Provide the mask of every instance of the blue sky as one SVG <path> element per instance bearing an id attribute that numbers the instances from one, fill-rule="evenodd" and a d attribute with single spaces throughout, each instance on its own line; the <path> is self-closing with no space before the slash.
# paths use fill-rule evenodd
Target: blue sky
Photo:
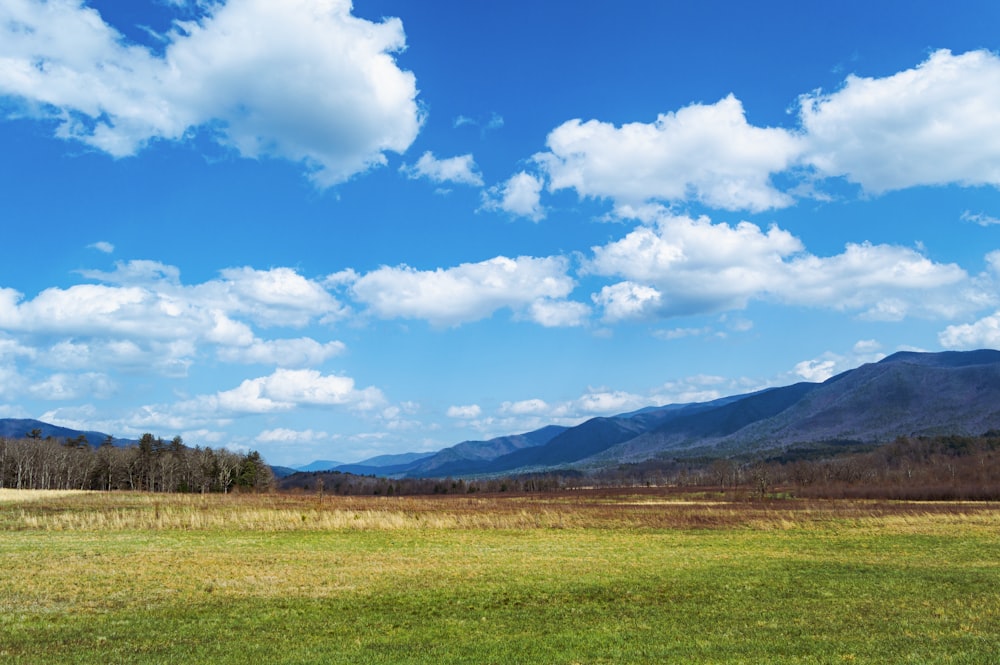
<path id="1" fill-rule="evenodd" d="M 664 403 L 697 401 L 803 380 L 819 380 L 898 350 L 1000 348 L 1000 6 L 993 2 L 665 3 L 270 0 L 0 0 L 0 417 L 25 417 L 127 437 L 149 432 L 195 444 L 259 450 L 271 464 L 291 464 L 425 450 Z"/>

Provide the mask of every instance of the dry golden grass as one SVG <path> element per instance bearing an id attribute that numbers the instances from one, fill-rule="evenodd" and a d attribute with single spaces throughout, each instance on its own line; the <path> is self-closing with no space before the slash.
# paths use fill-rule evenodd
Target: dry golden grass
<path id="1" fill-rule="evenodd" d="M 705 529 L 744 528 L 759 530 L 786 530 L 823 527 L 886 528 L 902 532 L 911 527 L 942 529 L 1000 526 L 1000 505 L 988 502 L 908 502 L 849 500 L 796 500 L 732 501 L 701 496 L 689 500 L 674 491 L 644 488 L 632 490 L 581 490 L 542 494 L 508 494 L 468 496 L 370 497 L 313 496 L 301 494 L 217 495 L 0 490 L 0 530 L 87 531 L 178 530 L 188 531 L 231 530 L 262 532 L 354 530 L 461 529 L 513 530 L 575 528 Z"/>

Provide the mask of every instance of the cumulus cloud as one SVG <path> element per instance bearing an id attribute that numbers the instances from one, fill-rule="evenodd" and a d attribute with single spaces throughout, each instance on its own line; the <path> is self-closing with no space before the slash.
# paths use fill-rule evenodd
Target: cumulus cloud
<path id="1" fill-rule="evenodd" d="M 32 382 L 27 391 L 33 396 L 45 400 L 72 400 L 83 398 L 106 399 L 114 393 L 116 388 L 115 382 L 104 373 L 90 372 L 79 374 L 55 373 L 40 381 Z"/>
<path id="2" fill-rule="evenodd" d="M 791 206 L 797 197 L 829 198 L 821 191 L 823 179 L 843 177 L 873 194 L 922 185 L 1000 186 L 1000 78 L 1000 55 L 983 49 L 958 55 L 940 49 L 914 68 L 879 78 L 850 75 L 836 92 L 813 91 L 799 96 L 795 127 L 759 127 L 748 123 L 742 102 L 731 94 L 712 104 L 696 103 L 658 115 L 653 122 L 632 122 L 618 126 L 598 119 L 566 121 L 548 133 L 545 149 L 532 157 L 539 174 L 523 173 L 490 193 L 490 206 L 539 219 L 545 214 L 538 195 L 544 182 L 550 192 L 573 189 L 581 198 L 606 199 L 619 206 L 657 202 L 667 204 L 697 202 L 716 209 L 757 212 Z M 780 175 L 785 186 L 776 185 L 774 177 Z"/>
<path id="3" fill-rule="evenodd" d="M 536 398 L 513 402 L 507 401 L 502 404 L 499 412 L 504 415 L 513 415 L 517 416 L 532 415 L 543 415 L 549 412 L 550 406 L 543 400 Z"/>
<path id="4" fill-rule="evenodd" d="M 550 425 L 573 426 L 594 417 L 613 415 L 649 406 L 654 403 L 655 398 L 622 391 L 591 387 L 578 398 L 560 402 L 550 403 L 538 398 L 502 402 L 495 414 L 485 415 L 477 405 L 466 412 L 464 407 L 455 407 L 447 413 L 450 417 L 463 419 L 466 425 L 482 432 L 484 436 L 497 436 L 514 432 L 524 432 Z"/>
<path id="5" fill-rule="evenodd" d="M 729 210 L 747 209 L 757 211 L 788 206 L 793 199 L 775 188 L 770 181 L 771 175 L 789 169 L 801 151 L 800 138 L 785 129 L 754 127 L 747 123 L 742 103 L 730 94 L 713 105 L 694 104 L 674 112 L 661 114 L 653 123 L 631 123 L 618 127 L 606 122 L 571 120 L 553 130 L 546 139 L 547 150 L 534 158 L 548 178 L 550 190 L 573 189 L 582 197 L 609 198 L 621 203 L 697 200 L 711 206 Z"/>
<path id="6" fill-rule="evenodd" d="M 467 420 L 471 420 L 479 417 L 482 411 L 480 406 L 475 404 L 470 405 L 457 405 L 449 407 L 447 411 L 447 416 L 450 418 Z"/>
<path id="7" fill-rule="evenodd" d="M 816 358 L 802 361 L 796 364 L 791 374 L 793 379 L 800 379 L 811 382 L 823 382 L 836 375 L 864 364 L 877 362 L 886 356 L 881 350 L 881 344 L 875 340 L 860 340 L 853 347 L 850 352 L 844 353 L 827 352 Z"/>
<path id="8" fill-rule="evenodd" d="M 290 268 L 281 267 L 264 270 L 243 267 L 221 270 L 221 280 L 209 281 L 197 287 L 199 297 L 225 311 L 237 312 L 264 326 L 303 326 L 316 317 L 325 322 L 334 320 L 346 313 L 341 304 L 318 282 L 306 278 Z"/>
<path id="9" fill-rule="evenodd" d="M 221 278 L 193 285 L 183 285 L 177 268 L 152 261 L 121 262 L 113 272 L 83 271 L 84 277 L 104 282 L 46 289 L 31 299 L 12 289 L 0 288 L 0 330 L 13 334 L 22 346 L 39 351 L 38 364 L 65 370 L 107 367 L 138 370 L 152 369 L 168 376 L 183 376 L 203 344 L 216 348 L 218 358 L 226 362 L 259 363 L 298 367 L 318 365 L 344 350 L 342 342 L 321 342 L 308 338 L 267 340 L 260 337 L 253 326 L 299 327 L 340 317 L 344 308 L 321 284 L 284 267 L 264 271 L 247 268 L 223 270 Z"/>
<path id="10" fill-rule="evenodd" d="M 794 368 L 794 373 L 803 379 L 810 382 L 821 382 L 826 380 L 834 375 L 837 363 L 834 359 L 817 359 L 802 361 L 796 364 Z"/>
<path id="11" fill-rule="evenodd" d="M 655 390 L 652 403 L 659 405 L 696 403 L 712 401 L 725 395 L 747 391 L 747 385 L 735 380 L 713 375 L 695 375 L 664 383 Z"/>
<path id="12" fill-rule="evenodd" d="M 830 257 L 804 256 L 798 257 L 787 265 L 787 274 L 776 294 L 787 302 L 798 304 L 817 304 L 844 310 L 858 310 L 867 318 L 881 320 L 899 320 L 909 315 L 936 317 L 952 317 L 978 307 L 977 298 L 965 299 L 956 296 L 956 287 L 969 281 L 969 275 L 957 265 L 936 263 L 912 249 L 897 246 L 849 243 L 841 254 Z"/>
<path id="13" fill-rule="evenodd" d="M 948 184 L 1000 186 L 1000 57 L 984 49 L 954 56 L 949 50 L 938 50 L 916 67 L 881 79 L 850 75 L 841 89 L 833 93 L 813 92 L 800 97 L 799 115 L 807 146 L 802 159 L 824 176 L 843 176 L 874 194 L 915 186 Z"/>
<path id="14" fill-rule="evenodd" d="M 281 413 L 304 407 L 321 408 L 343 407 L 355 411 L 367 412 L 384 406 L 386 401 L 381 391 L 373 387 L 358 389 L 351 377 L 323 373 L 310 369 L 289 369 L 279 368 L 270 375 L 244 380 L 237 387 L 209 395 L 202 395 L 167 406 L 149 406 L 133 416 L 132 421 L 144 421 L 162 426 L 176 423 L 188 428 L 193 423 L 215 421 L 240 416 Z"/>
<path id="15" fill-rule="evenodd" d="M 488 191 L 483 193 L 483 210 L 499 210 L 516 216 L 525 217 L 537 222 L 544 218 L 546 213 L 540 202 L 542 188 L 544 183 L 539 177 L 523 171 L 516 174 L 503 184 L 491 187 Z"/>
<path id="16" fill-rule="evenodd" d="M 87 246 L 90 248 L 94 249 L 103 253 L 110 254 L 114 252 L 115 248 L 113 244 L 109 242 L 105 241 L 99 241 Z"/>
<path id="17" fill-rule="evenodd" d="M 574 327 L 584 325 L 591 312 L 590 308 L 582 303 L 570 301 L 560 301 L 545 299 L 539 299 L 530 305 L 528 316 L 531 320 L 545 327 Z"/>
<path id="18" fill-rule="evenodd" d="M 993 297 L 956 264 L 937 264 L 913 249 L 890 245 L 848 244 L 842 254 L 822 258 L 806 252 L 800 240 L 774 225 L 766 231 L 746 221 L 736 224 L 714 223 L 705 216 L 695 219 L 663 211 L 652 225 L 641 225 L 618 241 L 593 248 L 593 256 L 584 266 L 585 271 L 597 275 L 622 277 L 626 280 L 603 288 L 592 300 L 603 309 L 605 321 L 637 318 L 681 316 L 744 308 L 752 298 L 850 311 L 871 319 L 898 320 L 908 316 L 951 317 L 979 309 Z"/>
<path id="19" fill-rule="evenodd" d="M 252 364 L 264 364 L 292 368 L 316 366 L 337 355 L 342 354 L 346 346 L 340 341 L 321 343 L 309 338 L 263 340 L 254 338 L 245 346 L 223 346 L 218 349 L 217 357 L 226 362 Z"/>
<path id="20" fill-rule="evenodd" d="M 953 325 L 949 326 L 938 335 L 940 345 L 947 349 L 965 350 L 981 348 L 989 348 L 1000 349 L 1000 311 L 982 318 L 972 323 Z"/>
<path id="21" fill-rule="evenodd" d="M 593 257 L 585 266 L 586 270 L 599 275 L 624 277 L 627 281 L 603 289 L 595 301 L 605 306 L 605 316 L 610 320 L 652 315 L 671 316 L 743 308 L 750 297 L 771 291 L 781 277 L 784 259 L 802 250 L 802 243 L 789 233 L 773 226 L 765 232 L 753 224 L 743 221 L 734 227 L 724 223 L 713 223 L 706 217 L 693 218 L 673 215 L 662 211 L 654 226 L 639 226 L 620 240 L 593 249 Z"/>
<path id="22" fill-rule="evenodd" d="M 386 161 L 385 152 L 403 153 L 412 143 L 422 124 L 414 74 L 399 69 L 392 55 L 406 47 L 402 24 L 397 18 L 375 23 L 351 16 L 351 0 L 245 0 L 205 4 L 207 13 L 199 20 L 179 22 L 163 37 L 167 44 L 161 56 L 130 42 L 80 0 L 11 0 L 0 7 L 0 94 L 22 101 L 21 114 L 56 121 L 56 136 L 80 141 L 119 158 L 135 154 L 152 140 L 182 141 L 201 130 L 246 158 L 273 157 L 302 163 L 318 186 L 334 185 Z"/>
<path id="23" fill-rule="evenodd" d="M 481 174 L 479 174 L 472 155 L 468 154 L 444 159 L 438 159 L 429 151 L 424 153 L 414 165 L 403 165 L 400 170 L 411 179 L 426 178 L 436 183 L 455 183 L 476 186 L 484 185 Z"/>
<path id="24" fill-rule="evenodd" d="M 293 444 L 310 443 L 329 439 L 330 435 L 326 432 L 320 431 L 315 431 L 311 429 L 300 431 L 284 428 L 276 428 L 260 432 L 256 437 L 256 441 L 263 443 Z"/>
<path id="25" fill-rule="evenodd" d="M 355 299 L 367 305 L 372 312 L 381 317 L 425 319 L 435 326 L 453 326 L 489 317 L 503 307 L 519 312 L 542 300 L 541 311 L 535 311 L 535 316 L 544 321 L 547 313 L 551 324 L 560 318 L 570 323 L 575 323 L 572 311 L 558 312 L 551 308 L 559 308 L 551 301 L 561 301 L 574 289 L 575 281 L 567 275 L 568 265 L 565 259 L 554 257 L 545 258 L 519 257 L 515 259 L 500 256 L 483 262 L 462 264 L 453 268 L 422 271 L 407 266 L 383 267 L 357 278 L 350 288 Z"/>
<path id="26" fill-rule="evenodd" d="M 628 281 L 603 287 L 600 292 L 592 296 L 593 301 L 604 310 L 603 321 L 610 322 L 647 317 L 657 313 L 661 306 L 662 295 L 656 288 Z"/>
<path id="27" fill-rule="evenodd" d="M 571 408 L 577 413 L 583 415 L 611 415 L 650 406 L 650 397 L 631 393 L 624 391 L 614 391 L 603 389 L 592 389 L 572 403 Z"/>

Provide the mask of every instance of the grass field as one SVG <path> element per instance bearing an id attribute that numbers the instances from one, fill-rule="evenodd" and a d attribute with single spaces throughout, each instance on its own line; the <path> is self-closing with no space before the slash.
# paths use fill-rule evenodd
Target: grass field
<path id="1" fill-rule="evenodd" d="M 173 495 L 21 492 L 0 490 L 0 663 L 969 663 L 1000 663 L 1000 505 L 779 500 L 730 503 L 709 495 L 684 498 L 657 490 L 529 495 L 349 498 L 296 495 Z"/>

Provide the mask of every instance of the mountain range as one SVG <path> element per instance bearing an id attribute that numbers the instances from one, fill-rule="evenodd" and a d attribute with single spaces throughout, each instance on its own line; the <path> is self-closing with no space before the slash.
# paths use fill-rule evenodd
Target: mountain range
<path id="1" fill-rule="evenodd" d="M 92 446 L 97 447 L 109 439 L 109 435 L 94 431 L 82 431 L 59 426 L 32 419 L 19 419 L 7 418 L 0 420 L 0 437 L 9 438 L 23 438 L 30 437 L 32 433 L 37 431 L 39 438 L 68 439 L 73 439 L 83 436 L 87 443 Z M 111 442 L 116 446 L 124 446 L 138 443 L 134 440 L 122 439 L 111 437 Z"/>
<path id="2" fill-rule="evenodd" d="M 1000 351 L 979 351 L 930 353 L 901 352 L 845 372 L 820 383 L 805 382 L 699 403 L 665 405 L 609 417 L 594 418 L 573 427 L 548 426 L 534 431 L 480 441 L 466 441 L 436 452 L 384 455 L 354 464 L 318 461 L 297 469 L 280 469 L 281 474 L 310 471 L 327 471 L 393 477 L 466 477 L 550 471 L 557 469 L 599 469 L 657 458 L 718 457 L 775 452 L 797 445 L 821 443 L 885 443 L 900 436 L 977 435 L 1000 428 Z M 82 434 L 95 446 L 108 437 L 97 432 L 79 432 L 30 420 L 0 419 L 0 436 L 21 437 L 38 428 L 42 437 L 70 438 Z"/>
<path id="3" fill-rule="evenodd" d="M 775 452 L 797 445 L 820 443 L 884 443 L 901 436 L 976 435 L 1000 428 L 1000 351 L 981 351 L 931 353 L 901 352 L 845 372 L 820 383 L 804 382 L 706 402 L 652 407 L 616 416 L 594 418 L 574 427 L 549 426 L 533 432 L 483 441 L 467 441 L 406 464 L 381 466 L 365 463 L 333 467 L 335 471 L 401 477 L 462 477 L 549 471 L 557 469 L 599 469 L 656 458 L 717 457 Z"/>

